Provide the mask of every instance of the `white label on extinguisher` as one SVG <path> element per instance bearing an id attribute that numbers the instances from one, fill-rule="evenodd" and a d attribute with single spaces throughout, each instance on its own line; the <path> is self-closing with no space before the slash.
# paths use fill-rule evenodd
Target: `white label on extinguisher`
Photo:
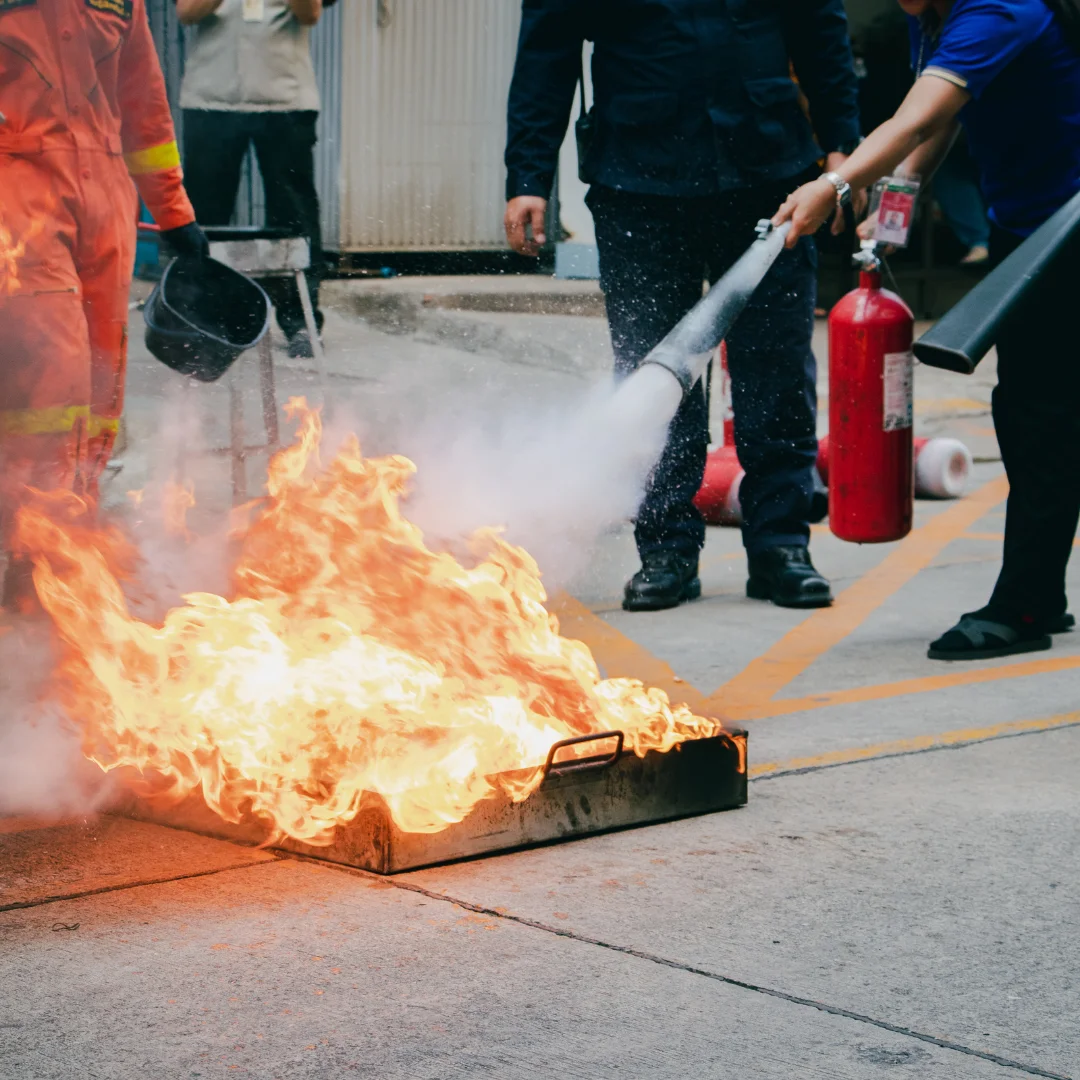
<path id="1" fill-rule="evenodd" d="M 913 353 L 909 351 L 895 353 L 884 354 L 883 400 L 883 430 L 890 431 L 911 428 L 913 420 Z"/>

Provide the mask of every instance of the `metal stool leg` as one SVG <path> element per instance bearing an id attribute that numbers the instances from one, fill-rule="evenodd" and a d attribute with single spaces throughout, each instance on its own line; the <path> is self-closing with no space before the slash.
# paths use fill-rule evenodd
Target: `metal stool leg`
<path id="1" fill-rule="evenodd" d="M 310 338 L 315 365 L 319 392 L 321 396 L 324 411 L 328 416 L 330 409 L 330 400 L 327 390 L 325 356 L 317 328 L 312 304 L 306 281 L 306 276 L 303 270 L 295 270 L 295 278 L 307 330 Z"/>
<path id="2" fill-rule="evenodd" d="M 229 387 L 230 457 L 234 503 L 238 504 L 246 500 L 246 458 L 243 417 L 243 400 L 235 371 L 230 375 Z"/>
<path id="3" fill-rule="evenodd" d="M 276 398 L 275 377 L 271 339 L 268 332 L 259 344 L 259 365 L 261 397 L 264 423 L 269 447 L 275 449 L 280 445 L 278 406 Z"/>

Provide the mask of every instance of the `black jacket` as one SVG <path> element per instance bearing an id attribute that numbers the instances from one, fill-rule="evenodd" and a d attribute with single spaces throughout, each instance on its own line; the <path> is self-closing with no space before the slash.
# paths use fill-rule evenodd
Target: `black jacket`
<path id="1" fill-rule="evenodd" d="M 857 94 L 843 0 L 523 0 L 522 24 L 508 107 L 507 196 L 549 195 L 578 80 L 584 39 L 592 40 L 595 134 L 582 170 L 590 182 L 638 193 L 677 196 L 694 196 L 799 176 L 822 154 L 855 142 L 859 136 Z M 810 103 L 814 131 L 801 110 L 789 63 Z"/>

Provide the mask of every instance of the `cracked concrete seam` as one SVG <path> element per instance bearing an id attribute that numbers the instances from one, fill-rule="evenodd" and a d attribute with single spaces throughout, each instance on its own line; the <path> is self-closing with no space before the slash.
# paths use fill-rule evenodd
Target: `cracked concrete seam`
<path id="1" fill-rule="evenodd" d="M 921 1032 L 823 1002 L 741 980 L 632 947 L 609 942 L 436 892 L 396 877 L 386 877 L 367 871 L 321 860 L 310 856 L 287 853 L 285 858 L 312 863 L 404 891 L 410 892 L 484 916 L 499 919 L 583 944 L 622 954 L 660 966 L 709 979 L 733 987 L 809 1008 L 831 1015 L 866 1024 L 873 1027 L 982 1060 L 1029 1075 L 1055 1080 L 1075 1080 L 1068 1075 L 1053 1072 Z"/>
<path id="2" fill-rule="evenodd" d="M 148 886 L 167 884 L 174 882 L 210 876 L 226 872 L 267 865 L 267 861 L 247 861 L 220 867 L 187 873 L 100 887 L 69 893 L 0 905 L 0 913 L 42 906 L 49 904 L 81 899 L 106 893 L 125 891 Z M 281 861 L 281 857 L 275 853 L 273 861 Z"/>

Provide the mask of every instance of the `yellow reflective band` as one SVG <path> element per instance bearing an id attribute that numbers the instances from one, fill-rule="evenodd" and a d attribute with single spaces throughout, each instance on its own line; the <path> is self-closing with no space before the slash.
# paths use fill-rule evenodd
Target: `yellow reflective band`
<path id="1" fill-rule="evenodd" d="M 90 438 L 98 437 L 107 434 L 117 434 L 119 429 L 119 419 L 95 415 L 91 415 L 89 419 L 87 433 Z"/>
<path id="2" fill-rule="evenodd" d="M 123 154 L 130 174 L 134 176 L 158 172 L 179 167 L 180 157 L 176 141 L 172 141 L 156 146 Z"/>
<path id="3" fill-rule="evenodd" d="M 72 431 L 80 421 L 90 422 L 90 406 L 70 406 L 35 409 L 13 410 L 0 411 L 0 436 L 15 436 L 61 434 Z"/>

